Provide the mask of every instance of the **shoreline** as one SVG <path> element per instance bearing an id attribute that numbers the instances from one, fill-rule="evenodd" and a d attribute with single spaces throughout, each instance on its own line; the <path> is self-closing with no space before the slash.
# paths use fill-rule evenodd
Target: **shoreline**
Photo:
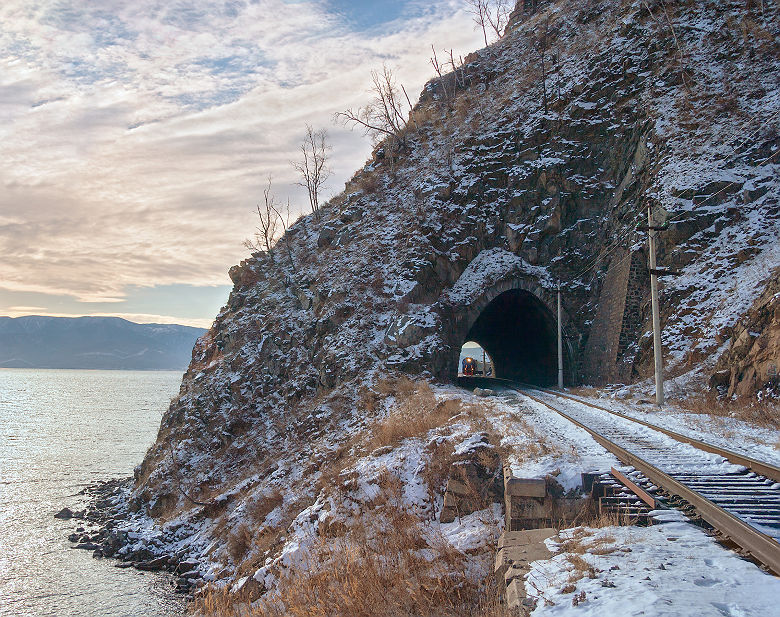
<path id="1" fill-rule="evenodd" d="M 205 584 L 200 561 L 192 558 L 186 549 L 171 550 L 172 540 L 156 527 L 152 530 L 152 521 L 135 516 L 130 510 L 129 494 L 132 488 L 133 478 L 104 480 L 87 486 L 77 493 L 86 499 L 83 510 L 75 510 L 65 507 L 55 514 L 54 518 L 76 522 L 75 530 L 67 536 L 71 549 L 92 551 L 92 557 L 96 559 L 113 559 L 117 568 L 133 568 L 142 572 L 157 572 L 171 575 L 171 587 L 173 592 L 191 599 L 193 591 Z"/>

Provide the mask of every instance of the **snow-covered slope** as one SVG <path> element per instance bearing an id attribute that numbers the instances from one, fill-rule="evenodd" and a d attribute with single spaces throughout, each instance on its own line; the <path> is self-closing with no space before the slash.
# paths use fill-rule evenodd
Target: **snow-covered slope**
<path id="1" fill-rule="evenodd" d="M 158 440 L 136 472 L 133 508 L 164 520 L 174 519 L 180 544 L 196 546 L 214 562 L 217 579 L 250 574 L 283 562 L 294 548 L 283 532 L 320 521 L 348 479 L 323 484 L 322 478 L 371 466 L 370 478 L 381 464 L 408 489 L 403 498 L 417 504 L 416 477 L 433 464 L 426 430 L 420 429 L 418 451 L 392 449 L 387 462 L 370 450 L 371 438 L 394 405 L 381 395 L 383 378 L 392 371 L 447 380 L 447 359 L 463 341 L 452 341 L 452 307 L 496 278 L 495 264 L 533 280 L 543 295 L 562 279 L 573 348 L 583 358 L 600 304 L 610 301 L 606 275 L 630 260 L 629 289 L 636 290 L 636 307 L 624 315 L 618 361 L 630 379 L 645 376 L 650 366 L 645 232 L 637 228 L 649 203 L 670 226 L 660 239 L 659 264 L 681 269 L 683 276 L 663 278 L 664 340 L 674 370 L 707 376 L 726 347 L 733 325 L 759 295 L 778 260 L 780 67 L 778 59 L 778 9 L 775 3 L 749 8 L 741 0 L 683 3 L 594 1 L 574 4 L 560 0 L 516 21 L 501 41 L 470 56 L 461 72 L 426 86 L 399 152 L 385 145 L 322 210 L 321 221 L 308 216 L 294 225 L 272 256 L 255 255 L 230 271 L 235 287 L 211 330 L 198 342 L 180 394 L 163 418 Z M 281 489 L 284 501 L 247 528 L 253 552 L 232 555 L 227 542 L 255 504 L 271 503 Z"/>

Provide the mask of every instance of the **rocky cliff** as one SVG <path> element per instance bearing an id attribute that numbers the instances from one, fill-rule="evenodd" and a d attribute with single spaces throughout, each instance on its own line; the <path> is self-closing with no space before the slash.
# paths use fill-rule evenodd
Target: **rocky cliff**
<path id="1" fill-rule="evenodd" d="M 721 356 L 717 365 L 717 370 L 710 379 L 711 384 L 717 388 L 724 390 L 727 396 L 746 396 L 759 391 L 769 397 L 780 395 L 780 381 L 778 377 L 778 364 L 780 364 L 780 272 L 776 270 L 763 292 L 755 301 L 748 312 L 742 316 L 732 330 L 728 351 Z"/>
<path id="2" fill-rule="evenodd" d="M 158 439 L 137 471 L 134 507 L 167 520 L 179 514 L 179 534 L 198 521 L 213 521 L 199 537 L 213 539 L 253 496 L 269 493 L 269 481 L 296 485 L 303 507 L 317 498 L 321 466 L 350 451 L 350 438 L 381 416 L 384 406 L 372 404 L 377 377 L 396 372 L 444 381 L 454 378 L 460 347 L 484 308 L 506 290 L 519 290 L 536 298 L 542 318 L 554 307 L 557 281 L 562 281 L 568 382 L 631 381 L 651 374 L 646 228 L 648 205 L 667 230 L 660 233 L 659 264 L 680 274 L 662 277 L 664 345 L 671 372 L 693 384 L 706 382 L 733 335 L 742 336 L 737 322 L 762 293 L 780 259 L 778 237 L 780 73 L 778 5 L 712 0 L 679 3 L 590 1 L 521 3 L 503 39 L 469 56 L 463 68 L 425 87 L 399 150 L 386 143 L 322 210 L 320 221 L 306 216 L 295 224 L 272 255 L 257 254 L 229 271 L 235 287 L 211 330 L 198 341 L 180 392 L 163 419 Z M 733 343 L 729 362 L 740 362 L 742 346 Z"/>

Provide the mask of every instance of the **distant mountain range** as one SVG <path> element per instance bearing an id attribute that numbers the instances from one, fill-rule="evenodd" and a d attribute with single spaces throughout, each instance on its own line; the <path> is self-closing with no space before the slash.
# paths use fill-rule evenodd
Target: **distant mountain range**
<path id="1" fill-rule="evenodd" d="M 188 366 L 194 342 L 207 330 L 186 326 L 162 324 L 138 324 L 116 317 L 84 317 L 72 318 L 25 316 L 16 318 L 0 317 L 0 368 L 68 368 L 76 369 L 183 370 Z"/>

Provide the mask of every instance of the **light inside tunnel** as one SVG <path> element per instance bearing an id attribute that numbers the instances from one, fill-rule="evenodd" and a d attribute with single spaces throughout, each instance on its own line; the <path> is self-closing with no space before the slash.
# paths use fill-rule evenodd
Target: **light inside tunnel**
<path id="1" fill-rule="evenodd" d="M 459 360 L 459 376 L 493 376 L 492 359 L 485 349 L 484 349 L 477 343 L 472 341 L 468 341 L 462 345 Z"/>
<path id="2" fill-rule="evenodd" d="M 516 289 L 502 293 L 486 306 L 472 326 L 467 336 L 467 341 L 473 341 L 483 348 L 493 361 L 493 371 L 496 377 L 514 380 L 541 386 L 551 386 L 557 383 L 557 326 L 554 315 L 536 296 L 527 291 Z"/>

